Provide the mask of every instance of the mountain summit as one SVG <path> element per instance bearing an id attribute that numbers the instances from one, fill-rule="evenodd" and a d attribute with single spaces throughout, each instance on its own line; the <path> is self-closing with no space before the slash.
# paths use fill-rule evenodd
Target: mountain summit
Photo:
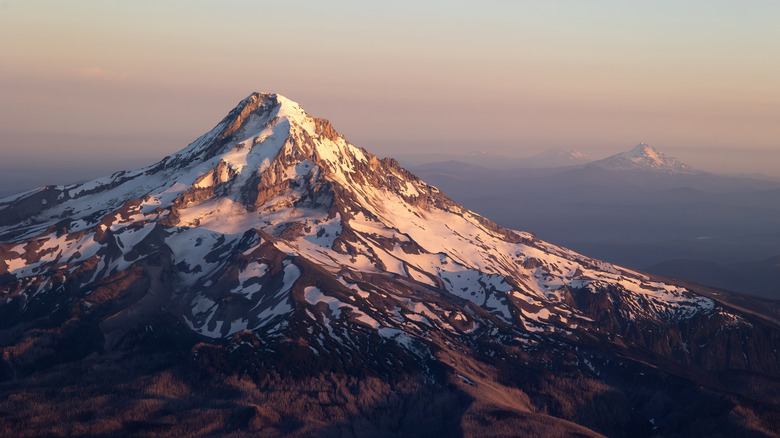
<path id="1" fill-rule="evenodd" d="M 0 200 L 0 323 L 4 348 L 0 377 L 23 386 L 53 366 L 65 364 L 79 370 L 89 388 L 94 371 L 120 366 L 143 382 L 165 380 L 168 388 L 201 390 L 210 416 L 231 405 L 227 420 L 212 420 L 222 428 L 301 436 L 320 435 L 344 422 L 377 428 L 384 434 L 460 433 L 482 435 L 502 423 L 512 432 L 565 433 L 596 436 L 594 431 L 685 432 L 687 408 L 706 405 L 714 420 L 706 426 L 744 428 L 712 406 L 712 391 L 742 407 L 741 390 L 719 380 L 722 373 L 738 368 L 746 379 L 780 376 L 777 353 L 780 331 L 771 317 L 737 309 L 706 293 L 574 253 L 524 232 L 508 230 L 459 205 L 388 158 L 381 159 L 349 143 L 327 120 L 309 116 L 299 105 L 279 95 L 254 93 L 245 99 L 214 128 L 187 147 L 149 167 L 70 186 L 49 186 Z M 176 419 L 181 428 L 200 416 L 179 412 L 166 393 L 160 409 L 146 414 L 160 425 Z M 220 393 L 192 376 L 205 376 L 206 381 L 234 385 Z M 127 357 L 144 357 L 143 364 L 127 370 Z M 17 405 L 13 409 L 0 401 L 0 411 L 28 412 Z M 125 390 L 131 383 L 120 386 L 123 397 L 144 397 Z M 98 434 L 128 432 L 121 425 Z M 136 405 L 123 399 L 113 410 Z M 73 400 L 51 401 L 53 410 Z M 764 423 L 751 419 L 753 429 Z"/>
<path id="2" fill-rule="evenodd" d="M 679 161 L 676 158 L 668 156 L 662 152 L 647 144 L 641 142 L 635 147 L 628 151 L 611 156 L 604 159 L 595 161 L 588 165 L 609 170 L 622 171 L 645 171 L 659 173 L 690 174 L 699 173 L 690 166 Z"/>

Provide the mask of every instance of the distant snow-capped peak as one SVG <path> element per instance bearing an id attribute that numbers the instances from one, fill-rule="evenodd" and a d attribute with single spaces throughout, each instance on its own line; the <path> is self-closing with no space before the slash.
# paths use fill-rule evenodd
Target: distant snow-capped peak
<path id="1" fill-rule="evenodd" d="M 587 161 L 591 159 L 585 154 L 581 152 L 567 149 L 556 148 L 554 149 L 550 149 L 536 155 L 536 157 L 558 157 L 568 159 L 574 161 Z"/>
<path id="2" fill-rule="evenodd" d="M 545 168 L 548 167 L 560 167 L 585 164 L 593 160 L 582 152 L 557 148 L 555 149 L 549 149 L 535 155 L 525 158 L 519 160 L 519 164 L 523 167 Z"/>
<path id="3" fill-rule="evenodd" d="M 682 174 L 699 173 L 689 165 L 681 162 L 675 158 L 667 155 L 655 148 L 641 141 L 637 146 L 630 150 L 590 163 L 591 166 L 597 167 L 609 170 L 626 171 L 638 170 L 639 171 L 648 171 L 662 173 L 675 173 Z"/>
<path id="4" fill-rule="evenodd" d="M 664 154 L 653 147 L 641 141 L 638 145 L 629 151 L 618 154 L 618 156 L 625 157 L 631 159 L 642 159 L 649 158 L 657 162 L 662 162 L 664 158 L 666 158 Z"/>

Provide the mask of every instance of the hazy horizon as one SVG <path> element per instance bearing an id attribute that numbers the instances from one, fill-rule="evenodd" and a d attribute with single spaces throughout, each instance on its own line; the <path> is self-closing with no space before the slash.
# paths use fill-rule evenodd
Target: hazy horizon
<path id="1" fill-rule="evenodd" d="M 182 139 L 149 139 L 140 135 L 132 137 L 74 137 L 74 143 L 99 150 L 107 142 L 112 142 L 111 152 L 104 155 L 98 152 L 88 156 L 58 156 L 48 160 L 4 150 L 5 159 L 0 165 L 0 197 L 47 185 L 62 185 L 83 182 L 123 170 L 133 170 L 156 163 L 166 156 L 183 148 L 196 138 L 188 140 L 173 149 L 169 146 Z M 764 176 L 774 179 L 780 179 L 780 168 L 775 164 L 780 162 L 780 151 L 756 149 L 750 151 L 722 149 L 709 151 L 705 154 L 697 148 L 678 148 L 676 152 L 658 145 L 651 145 L 699 170 L 727 176 Z M 381 157 L 387 156 L 396 158 L 406 167 L 422 164 L 455 159 L 466 162 L 475 155 L 482 155 L 513 159 L 527 158 L 551 149 L 566 149 L 585 153 L 595 160 L 632 149 L 636 143 L 610 153 L 599 155 L 587 152 L 591 148 L 559 148 L 541 149 L 523 154 L 502 154 L 491 151 L 480 150 L 448 152 L 444 150 L 417 148 L 422 152 L 390 153 L 378 153 L 368 145 L 357 143 L 346 137 L 352 142 Z M 160 154 L 133 155 L 127 153 L 140 144 L 148 144 L 158 142 Z M 20 139 L 19 144 L 29 143 L 29 140 Z M 480 163 L 479 165 L 491 168 L 500 168 Z"/>
<path id="2" fill-rule="evenodd" d="M 780 59 L 767 55 L 780 50 L 780 4 L 760 1 L 737 4 L 718 0 L 703 7 L 698 2 L 522 2 L 404 2 L 382 5 L 345 1 L 327 3 L 263 4 L 239 1 L 179 3 L 175 2 L 23 1 L 0 0 L 0 54 L 5 61 L 0 67 L 0 147 L 3 157 L 0 173 L 43 183 L 65 183 L 75 173 L 86 178 L 152 163 L 182 148 L 215 125 L 231 108 L 252 91 L 278 92 L 300 103 L 310 114 L 326 118 L 353 143 L 383 157 L 414 153 L 463 154 L 475 151 L 520 158 L 554 148 L 578 150 L 598 159 L 624 151 L 643 141 L 702 170 L 732 174 L 759 172 L 780 178 L 780 82 Z"/>

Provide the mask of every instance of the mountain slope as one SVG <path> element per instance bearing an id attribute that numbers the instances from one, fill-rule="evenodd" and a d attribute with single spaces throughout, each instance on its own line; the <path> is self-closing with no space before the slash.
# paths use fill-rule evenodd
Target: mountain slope
<path id="1" fill-rule="evenodd" d="M 186 148 L 149 167 L 71 186 L 51 186 L 0 200 L 0 281 L 2 285 L 3 375 L 12 381 L 62 362 L 88 363 L 95 356 L 149 349 L 183 349 L 183 354 L 207 373 L 249 375 L 256 382 L 266 382 L 266 394 L 278 394 L 283 381 L 334 375 L 396 383 L 408 380 L 458 406 L 464 406 L 460 431 L 477 434 L 483 417 L 506 425 L 528 417 L 553 430 L 579 431 L 569 420 L 611 435 L 626 433 L 650 434 L 654 428 L 683 431 L 681 412 L 670 412 L 668 407 L 682 402 L 678 387 L 662 386 L 668 404 L 656 405 L 638 395 L 657 386 L 666 372 L 692 391 L 686 403 L 710 404 L 712 390 L 755 415 L 762 410 L 743 406 L 747 396 L 718 376 L 736 369 L 750 376 L 767 376 L 775 384 L 780 371 L 773 345 L 780 341 L 778 326 L 753 314 L 742 314 L 696 292 L 538 240 L 532 234 L 505 229 L 460 206 L 389 159 L 379 159 L 347 142 L 326 120 L 308 116 L 299 105 L 279 95 L 254 93 L 240 103 L 221 123 Z M 602 391 L 616 393 L 596 405 L 611 415 L 593 415 L 585 408 Z M 731 419 L 713 423 L 744 430 L 765 430 L 767 419 L 750 426 Z M 582 399 L 563 404 L 566 384 L 581 388 Z M 317 430 L 317 421 L 302 414 L 302 435 Z M 291 422 L 281 416 L 267 424 L 274 427 Z M 48 345 L 72 345 L 67 354 Z M 759 396 L 760 401 L 776 407 L 778 400 Z M 638 370 L 653 377 L 636 380 Z"/>

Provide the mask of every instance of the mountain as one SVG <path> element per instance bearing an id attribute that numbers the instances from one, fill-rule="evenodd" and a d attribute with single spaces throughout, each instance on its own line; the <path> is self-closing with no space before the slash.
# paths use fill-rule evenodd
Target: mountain
<path id="1" fill-rule="evenodd" d="M 424 166 L 433 165 L 437 166 L 443 163 L 459 163 L 463 165 L 474 166 L 495 171 L 511 169 L 516 158 L 479 151 L 475 151 L 470 153 L 416 153 L 396 154 L 393 156 L 404 168 L 415 168 L 419 166 Z"/>
<path id="2" fill-rule="evenodd" d="M 474 167 L 497 174 L 515 172 L 519 169 L 526 171 L 533 169 L 544 170 L 558 168 L 568 168 L 581 166 L 593 160 L 581 152 L 561 149 L 549 149 L 535 155 L 521 158 L 492 154 L 484 152 L 475 152 L 468 154 L 438 154 L 428 153 L 396 155 L 396 159 L 406 167 L 413 169 L 419 169 L 438 168 L 457 171 L 461 167 Z"/>
<path id="3" fill-rule="evenodd" d="M 151 166 L 69 186 L 49 186 L 0 200 L 0 341 L 3 349 L 0 365 L 0 431 L 14 436 L 61 435 L 403 436 L 442 435 L 467 436 L 623 436 L 736 434 L 775 437 L 780 410 L 780 363 L 776 347 L 780 342 L 779 313 L 746 299 L 735 305 L 715 291 L 680 285 L 591 258 L 541 240 L 530 233 L 506 229 L 459 205 L 388 158 L 380 159 L 346 141 L 327 120 L 308 116 L 299 105 L 279 95 L 254 93 L 245 99 L 214 128 L 187 147 Z"/>
<path id="4" fill-rule="evenodd" d="M 597 167 L 608 170 L 615 171 L 644 171 L 657 173 L 680 174 L 691 174 L 700 173 L 688 165 L 683 163 L 672 157 L 668 156 L 662 152 L 645 143 L 640 143 L 629 151 L 621 153 L 590 163 L 589 166 Z"/>
<path id="5" fill-rule="evenodd" d="M 525 158 L 517 160 L 515 164 L 518 168 L 545 168 L 566 167 L 579 165 L 583 165 L 592 161 L 590 157 L 580 152 L 561 149 L 549 149 L 535 155 Z"/>

